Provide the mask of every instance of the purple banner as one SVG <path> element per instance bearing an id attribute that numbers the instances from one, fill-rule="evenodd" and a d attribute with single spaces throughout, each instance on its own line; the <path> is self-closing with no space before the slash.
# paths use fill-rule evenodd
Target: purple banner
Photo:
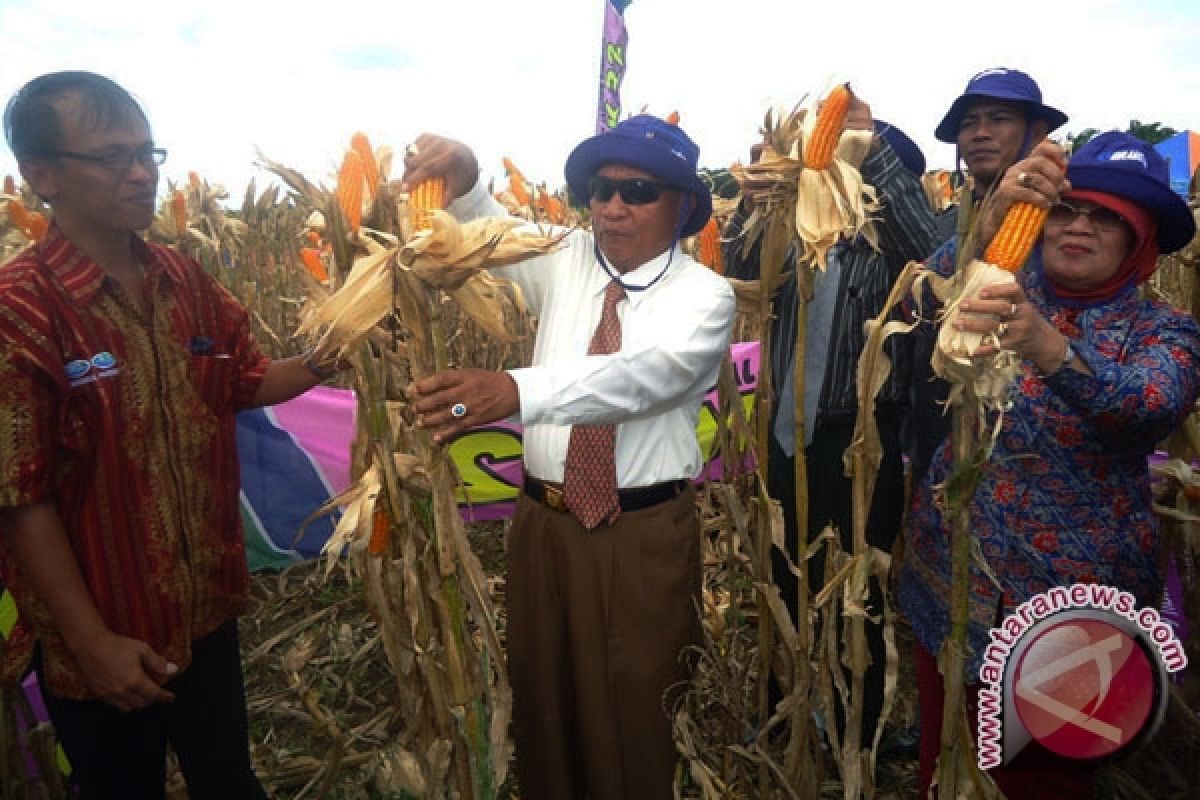
<path id="1" fill-rule="evenodd" d="M 614 6 L 614 0 L 605 0 L 605 9 L 600 66 L 599 94 L 597 116 L 597 133 L 605 133 L 619 122 L 621 112 L 620 89 L 626 70 L 626 52 L 628 39 L 622 12 L 628 4 L 628 0 L 618 0 Z"/>

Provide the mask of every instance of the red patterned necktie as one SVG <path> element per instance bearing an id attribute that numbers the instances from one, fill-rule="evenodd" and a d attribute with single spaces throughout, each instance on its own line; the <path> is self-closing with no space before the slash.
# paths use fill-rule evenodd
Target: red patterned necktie
<path id="1" fill-rule="evenodd" d="M 604 521 L 612 523 L 620 513 L 617 491 L 615 456 L 616 426 L 612 424 L 603 425 L 577 424 L 572 427 L 566 456 L 563 493 L 566 506 L 579 520 L 586 529 L 592 529 Z M 588 350 L 588 355 L 616 353 L 621 347 L 621 326 L 616 311 L 617 304 L 624 295 L 623 287 L 614 280 L 607 287 L 600 321 L 595 331 Z"/>

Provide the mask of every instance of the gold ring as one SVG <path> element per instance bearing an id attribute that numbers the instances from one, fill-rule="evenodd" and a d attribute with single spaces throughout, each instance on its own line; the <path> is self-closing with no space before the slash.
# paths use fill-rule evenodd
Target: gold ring
<path id="1" fill-rule="evenodd" d="M 996 331 L 997 338 L 1002 338 L 1006 335 L 1008 328 L 1007 322 L 1002 322 L 997 326 Z"/>

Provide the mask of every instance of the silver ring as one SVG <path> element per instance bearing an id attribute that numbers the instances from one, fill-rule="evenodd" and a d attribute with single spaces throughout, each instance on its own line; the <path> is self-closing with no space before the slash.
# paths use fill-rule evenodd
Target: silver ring
<path id="1" fill-rule="evenodd" d="M 1020 186 L 1025 187 L 1029 186 L 1031 177 L 1029 173 L 1022 170 L 1017 176 L 1017 182 Z"/>
<path id="2" fill-rule="evenodd" d="M 452 405 L 449 412 L 452 417 L 460 419 L 466 416 L 468 414 L 466 405 L 460 402 Z"/>

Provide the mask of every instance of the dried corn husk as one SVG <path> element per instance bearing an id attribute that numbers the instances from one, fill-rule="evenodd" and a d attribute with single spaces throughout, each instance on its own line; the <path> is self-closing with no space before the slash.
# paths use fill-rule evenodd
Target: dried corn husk
<path id="1" fill-rule="evenodd" d="M 456 289 L 481 269 L 509 265 L 536 255 L 555 251 L 569 232 L 565 231 L 549 234 L 527 226 L 520 220 L 505 218 L 482 218 L 461 224 L 445 211 L 431 211 L 431 228 L 418 233 L 404 246 L 399 261 L 430 286 L 446 289 Z"/>
<path id="2" fill-rule="evenodd" d="M 1002 350 L 984 359 L 974 355 L 986 337 L 975 332 L 958 330 L 954 324 L 959 317 L 962 302 L 976 297 L 986 287 L 1012 284 L 1016 279 L 1013 274 L 981 260 L 972 260 L 949 281 L 931 280 L 934 290 L 945 304 L 931 365 L 937 375 L 950 381 L 951 389 L 948 401 L 952 405 L 962 401 L 964 383 L 972 386 L 971 394 L 983 401 L 988 409 L 1002 406 L 1010 386 L 1020 371 L 1020 360 L 1014 352 Z"/>

